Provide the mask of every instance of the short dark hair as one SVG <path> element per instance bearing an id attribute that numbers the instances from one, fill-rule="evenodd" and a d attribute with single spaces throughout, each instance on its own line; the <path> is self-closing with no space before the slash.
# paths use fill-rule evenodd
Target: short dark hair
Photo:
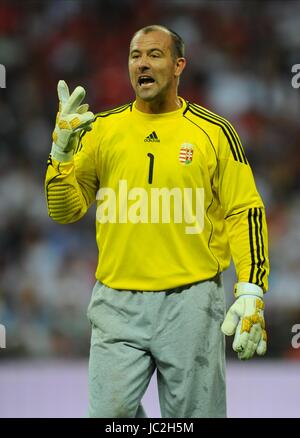
<path id="1" fill-rule="evenodd" d="M 161 30 L 167 32 L 171 36 L 172 42 L 172 56 L 176 59 L 180 57 L 184 57 L 185 51 L 185 47 L 184 42 L 180 35 L 176 33 L 176 32 L 165 26 L 159 25 L 150 25 L 140 29 L 136 32 L 135 33 L 133 37 L 137 34 L 141 32 L 145 34 L 155 31 L 157 31 Z"/>

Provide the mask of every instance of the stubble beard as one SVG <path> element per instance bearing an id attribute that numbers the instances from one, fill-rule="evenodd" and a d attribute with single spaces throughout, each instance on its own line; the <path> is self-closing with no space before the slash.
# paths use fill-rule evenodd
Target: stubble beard
<path id="1" fill-rule="evenodd" d="M 152 102 L 156 101 L 158 102 L 162 102 L 165 100 L 168 93 L 168 91 L 171 87 L 171 82 L 169 81 L 161 88 L 148 95 L 145 93 L 147 95 L 143 96 L 143 92 L 141 93 L 138 92 L 138 89 L 136 89 L 136 93 L 137 97 L 145 102 Z"/>

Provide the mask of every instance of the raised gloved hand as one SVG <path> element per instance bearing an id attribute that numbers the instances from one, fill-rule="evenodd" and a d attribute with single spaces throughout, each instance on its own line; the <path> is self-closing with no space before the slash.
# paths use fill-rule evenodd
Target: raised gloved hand
<path id="1" fill-rule="evenodd" d="M 259 355 L 265 355 L 267 347 L 267 337 L 265 328 L 265 324 L 263 312 L 264 307 L 263 296 L 263 290 L 256 284 L 240 282 L 236 284 L 234 292 L 236 299 L 233 305 L 229 308 L 224 321 L 221 327 L 222 332 L 226 335 L 230 336 L 234 334 L 233 348 L 238 354 L 238 359 L 245 360 L 252 358 L 255 352 Z"/>
<path id="2" fill-rule="evenodd" d="M 57 114 L 55 128 L 52 137 L 53 140 L 51 152 L 52 156 L 59 161 L 69 161 L 72 159 L 73 151 L 78 143 L 80 134 L 82 130 L 91 130 L 91 124 L 95 117 L 91 111 L 88 111 L 89 106 L 86 104 L 80 105 L 86 95 L 84 88 L 80 86 L 76 87 L 72 94 L 70 95 L 68 87 L 65 81 L 60 80 L 57 87 L 59 102 L 59 110 Z"/>

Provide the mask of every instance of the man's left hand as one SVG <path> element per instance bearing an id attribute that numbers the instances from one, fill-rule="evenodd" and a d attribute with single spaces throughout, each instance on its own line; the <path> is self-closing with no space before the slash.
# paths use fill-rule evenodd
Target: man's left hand
<path id="1" fill-rule="evenodd" d="M 262 289 L 255 285 L 247 283 L 237 283 L 235 291 L 236 300 L 229 310 L 221 327 L 222 332 L 228 336 L 235 334 L 233 344 L 233 348 L 238 354 L 238 358 L 242 360 L 247 360 L 252 358 L 255 352 L 259 355 L 265 355 L 267 347 L 267 337 L 263 312 L 264 304 L 262 297 L 263 293 Z M 250 286 L 254 286 L 253 290 Z"/>

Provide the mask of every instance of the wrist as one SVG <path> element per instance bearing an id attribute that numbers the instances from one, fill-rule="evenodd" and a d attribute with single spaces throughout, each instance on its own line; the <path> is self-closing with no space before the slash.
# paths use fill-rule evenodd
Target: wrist
<path id="1" fill-rule="evenodd" d="M 51 156 L 60 162 L 67 162 L 72 161 L 73 157 L 73 150 L 71 150 L 67 152 L 63 152 L 61 148 L 56 144 L 53 141 L 51 151 Z"/>
<path id="2" fill-rule="evenodd" d="M 253 283 L 241 282 L 239 282 L 235 284 L 234 290 L 234 294 L 235 298 L 238 298 L 243 295 L 254 296 L 258 297 L 262 299 L 264 295 L 263 289 L 259 286 Z"/>

